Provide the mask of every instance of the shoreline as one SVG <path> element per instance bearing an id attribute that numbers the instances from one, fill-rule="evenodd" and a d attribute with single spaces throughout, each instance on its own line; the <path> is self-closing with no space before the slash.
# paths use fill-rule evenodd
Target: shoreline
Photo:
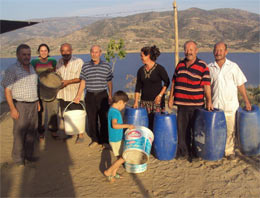
<path id="1" fill-rule="evenodd" d="M 229 53 L 260 53 L 260 51 L 246 50 L 239 50 L 229 49 Z M 79 51 L 78 51 L 74 49 L 73 52 L 73 54 L 78 55 L 76 54 L 81 55 L 88 54 L 89 56 L 89 50 Z M 208 49 L 200 48 L 199 51 L 199 53 L 212 53 L 212 49 Z M 127 54 L 140 53 L 140 50 L 126 50 L 126 52 Z M 14 55 L 3 55 L 3 57 L 0 53 L 0 58 L 16 58 L 16 56 Z M 175 53 L 175 51 L 173 50 L 161 50 L 161 53 Z M 51 56 L 60 56 L 60 53 L 52 53 Z M 33 52 L 31 56 L 38 56 L 38 54 Z M 103 54 L 107 53 L 105 52 L 107 51 L 103 51 Z M 185 53 L 182 51 L 178 52 L 181 53 Z"/>

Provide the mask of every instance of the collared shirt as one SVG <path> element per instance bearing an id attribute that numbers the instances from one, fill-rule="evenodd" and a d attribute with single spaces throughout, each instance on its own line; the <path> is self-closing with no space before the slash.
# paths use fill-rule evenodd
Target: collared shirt
<path id="1" fill-rule="evenodd" d="M 206 85 L 210 85 L 210 79 L 209 70 L 205 62 L 197 58 L 196 59 L 196 60 L 193 64 L 188 67 L 187 68 L 185 59 L 179 62 L 176 68 L 173 76 L 174 88 L 174 102 L 176 105 L 195 106 L 200 106 L 204 105 L 204 90 L 203 86 Z"/>
<path id="2" fill-rule="evenodd" d="M 5 74 L 1 83 L 4 88 L 6 88 L 10 89 L 12 94 L 12 98 L 18 101 L 29 102 L 33 102 L 38 100 L 37 87 L 38 81 L 38 77 L 32 65 L 29 66 L 30 72 L 28 73 L 18 61 L 17 62 L 9 67 L 5 72 Z"/>
<path id="3" fill-rule="evenodd" d="M 72 56 L 70 60 L 67 65 L 66 67 L 64 64 L 64 62 L 62 58 L 58 61 L 56 68 L 56 73 L 60 75 L 61 76 L 63 80 L 71 80 L 77 78 L 79 78 L 81 70 L 83 63 L 82 59 Z M 72 83 L 74 84 L 70 84 L 63 88 L 58 91 L 57 97 L 58 99 L 62 99 L 65 101 L 73 101 L 73 100 L 76 96 L 80 83 Z M 82 94 L 81 100 L 85 99 L 84 98 L 84 94 Z"/>
<path id="4" fill-rule="evenodd" d="M 107 90 L 107 82 L 111 81 L 113 77 L 112 70 L 109 64 L 108 63 L 101 60 L 100 63 L 95 65 L 93 61 L 92 60 L 83 64 L 82 70 L 80 74 L 80 79 L 82 79 L 86 81 L 86 90 L 90 92 L 97 92 Z"/>
<path id="5" fill-rule="evenodd" d="M 220 68 L 216 62 L 211 63 L 208 65 L 210 70 L 212 95 L 212 99 L 214 107 L 217 108 L 224 110 L 225 112 L 229 112 L 231 113 L 236 111 L 239 106 L 238 97 L 238 89 L 237 87 L 242 85 L 247 81 L 246 78 L 241 70 L 237 64 L 227 59 L 226 60 L 222 67 Z"/>

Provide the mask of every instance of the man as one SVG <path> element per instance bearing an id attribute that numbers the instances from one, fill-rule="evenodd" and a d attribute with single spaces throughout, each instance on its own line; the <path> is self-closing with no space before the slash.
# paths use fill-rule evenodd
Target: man
<path id="1" fill-rule="evenodd" d="M 61 111 L 61 114 L 63 114 L 64 110 L 69 103 L 74 99 L 77 93 L 77 91 L 79 87 L 80 80 L 79 78 L 81 70 L 83 63 L 82 59 L 72 56 L 72 47 L 69 43 L 65 43 L 61 45 L 60 50 L 62 57 L 58 62 L 56 67 L 56 71 L 62 78 L 63 87 L 59 91 L 57 95 L 57 97 L 59 100 L 60 107 Z M 82 106 L 74 103 L 69 106 L 67 110 L 71 110 L 82 109 Z M 83 131 L 77 136 L 76 143 L 82 143 L 84 140 L 84 131 Z M 83 95 L 78 99 L 83 101 L 84 97 L 84 95 Z"/>
<path id="2" fill-rule="evenodd" d="M 38 110 L 40 110 L 40 106 L 38 101 L 37 86 L 38 78 L 36 73 L 34 69 L 30 63 L 31 55 L 31 50 L 29 46 L 25 44 L 22 44 L 17 47 L 16 54 L 17 58 L 17 62 L 9 67 L 6 71 L 2 81 L 2 86 L 4 87 L 6 99 L 10 109 L 10 114 L 13 119 L 14 123 L 13 128 L 13 134 L 14 138 L 13 143 L 12 157 L 17 166 L 23 166 L 23 165 L 31 162 L 35 162 L 37 159 L 34 155 L 34 144 L 37 136 L 38 116 Z"/>
<path id="3" fill-rule="evenodd" d="M 179 62 L 176 68 L 173 76 L 170 94 L 168 104 L 171 109 L 174 103 L 178 107 L 177 114 L 178 143 L 177 152 L 177 157 L 186 157 L 189 162 L 192 162 L 192 155 L 195 155 L 194 148 L 194 134 L 193 127 L 194 123 L 195 110 L 204 107 L 204 94 L 206 97 L 206 108 L 209 110 L 213 109 L 211 98 L 210 81 L 209 70 L 206 65 L 206 63 L 198 58 L 197 57 L 198 50 L 196 42 L 192 41 L 187 41 L 184 45 L 185 59 Z"/>
<path id="4" fill-rule="evenodd" d="M 225 151 L 225 156 L 231 160 L 235 159 L 235 150 L 234 152 L 235 146 L 235 115 L 237 110 L 239 106 L 238 95 L 238 91 L 240 92 L 245 102 L 246 110 L 251 111 L 251 105 L 248 99 L 246 92 L 245 86 L 246 78 L 241 70 L 237 64 L 227 59 L 226 56 L 228 54 L 227 45 L 223 42 L 219 42 L 215 44 L 213 53 L 215 57 L 215 62 L 209 64 L 209 67 L 211 79 L 212 99 L 214 107 L 223 110 L 225 114 L 227 127 L 227 137 Z"/>
<path id="5" fill-rule="evenodd" d="M 74 102 L 78 103 L 86 86 L 86 91 L 87 91 L 85 100 L 88 118 L 89 129 L 89 133 L 92 140 L 89 146 L 94 147 L 100 144 L 108 144 L 108 132 L 107 113 L 109 108 L 109 104 L 112 100 L 112 80 L 113 76 L 111 68 L 109 64 L 105 62 L 100 59 L 102 52 L 100 46 L 96 45 L 91 47 L 90 53 L 91 55 L 91 60 L 83 65 L 82 70 L 80 76 L 80 86 L 76 97 L 74 100 Z M 100 130 L 98 123 L 98 117 L 100 122 Z"/>

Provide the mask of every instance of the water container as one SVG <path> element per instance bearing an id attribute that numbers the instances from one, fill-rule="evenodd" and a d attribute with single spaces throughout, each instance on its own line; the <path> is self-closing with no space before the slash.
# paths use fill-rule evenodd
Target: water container
<path id="1" fill-rule="evenodd" d="M 141 164 L 136 165 L 138 164 L 130 164 L 126 162 L 124 164 L 125 168 L 128 173 L 141 173 L 146 171 L 147 169 L 147 163 Z"/>
<path id="2" fill-rule="evenodd" d="M 42 99 L 45 101 L 51 101 L 55 99 L 58 92 L 62 86 L 62 79 L 58 74 L 54 72 L 45 71 L 41 73 L 40 72 L 39 79 L 40 97 Z"/>
<path id="3" fill-rule="evenodd" d="M 148 122 L 148 116 L 147 112 L 145 108 L 134 108 L 126 107 L 124 114 L 124 123 L 128 124 L 132 124 L 136 126 L 141 126 L 148 127 L 149 120 Z M 130 173 L 141 173 L 147 170 L 147 163 L 139 164 L 132 164 L 125 162 L 125 167 L 127 172 Z"/>
<path id="4" fill-rule="evenodd" d="M 252 109 L 251 111 L 247 111 L 241 108 L 238 109 L 237 114 L 237 125 L 238 135 L 239 145 L 240 151 L 244 154 L 248 156 L 252 156 L 260 154 L 260 111 L 258 106 L 254 105 L 252 105 Z"/>
<path id="5" fill-rule="evenodd" d="M 173 159 L 176 155 L 177 147 L 177 127 L 176 114 L 166 114 L 156 113 L 154 119 L 154 123 L 153 127 L 154 131 L 154 151 L 157 159 L 162 160 L 169 160 Z"/>
<path id="6" fill-rule="evenodd" d="M 81 110 L 70 110 L 66 111 L 69 106 L 74 102 L 72 100 L 66 107 L 63 112 L 64 124 L 65 133 L 68 135 L 74 135 L 82 133 L 86 132 L 85 131 L 86 113 L 86 111 L 84 105 L 81 103 L 80 103 L 83 109 Z"/>
<path id="7" fill-rule="evenodd" d="M 148 127 L 148 116 L 147 112 L 145 108 L 132 108 L 128 107 L 125 109 L 124 116 L 124 123 L 136 125 L 134 126 L 141 126 Z"/>
<path id="8" fill-rule="evenodd" d="M 223 111 L 218 109 L 214 109 L 213 111 L 208 111 L 204 109 L 199 109 L 195 112 L 196 114 L 194 128 L 195 143 L 196 151 L 199 157 L 200 157 L 205 160 L 215 161 L 220 159 L 224 157 L 225 152 L 226 138 L 227 132 L 226 121 L 225 116 Z"/>
<path id="9" fill-rule="evenodd" d="M 142 126 L 139 126 L 133 129 L 129 129 L 125 132 L 124 151 L 122 156 L 127 163 L 132 164 L 142 164 L 147 163 L 150 153 L 154 136 L 151 130 L 147 128 Z"/>

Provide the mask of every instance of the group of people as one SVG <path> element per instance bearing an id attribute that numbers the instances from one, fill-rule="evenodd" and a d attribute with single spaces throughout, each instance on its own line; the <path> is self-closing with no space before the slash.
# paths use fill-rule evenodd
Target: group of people
<path id="1" fill-rule="evenodd" d="M 227 45 L 223 42 L 219 42 L 215 44 L 213 52 L 215 59 L 215 61 L 207 65 L 204 61 L 200 60 L 197 56 L 198 50 L 196 42 L 192 41 L 187 41 L 184 46 L 185 59 L 179 62 L 175 70 L 172 80 L 171 90 L 168 103 L 170 108 L 175 104 L 178 108 L 177 113 L 177 124 L 178 138 L 177 157 L 185 157 L 191 162 L 193 157 L 197 157 L 195 151 L 193 127 L 195 118 L 195 110 L 204 107 L 210 111 L 215 108 L 223 110 L 226 118 L 227 130 L 227 137 L 225 151 L 225 156 L 230 160 L 235 159 L 235 115 L 239 106 L 238 95 L 238 89 L 241 94 L 246 104 L 246 110 L 251 111 L 251 106 L 246 93 L 245 85 L 246 79 L 243 73 L 240 69 L 237 64 L 227 59 L 226 56 L 228 53 Z M 206 99 L 206 105 L 204 105 L 204 95 Z"/>
<path id="2" fill-rule="evenodd" d="M 124 109 L 128 96 L 121 90 L 112 95 L 113 82 L 112 84 L 113 75 L 110 65 L 101 59 L 102 51 L 100 46 L 94 44 L 90 50 L 91 60 L 85 63 L 79 58 L 72 55 L 72 46 L 68 43 L 63 43 L 60 48 L 61 58 L 58 62 L 49 56 L 50 48 L 45 44 L 41 44 L 38 49 L 39 57 L 31 61 L 31 48 L 25 44 L 19 45 L 16 52 L 17 62 L 7 69 L 2 82 L 5 92 L 6 99 L 10 108 L 10 114 L 14 121 L 13 133 L 14 137 L 12 156 L 15 163 L 19 165 L 36 161 L 33 150 L 35 141 L 39 135 L 40 141 L 44 140 L 45 120 L 47 115 L 47 126 L 53 138 L 59 138 L 57 132 L 59 128 L 57 116 L 59 108 L 61 112 L 72 102 L 68 109 L 83 109 L 79 103 L 84 101 L 86 106 L 88 123 L 88 132 L 91 139 L 90 148 L 109 143 L 114 154 L 118 159 L 104 174 L 112 180 L 120 176 L 116 172 L 118 168 L 124 161 L 120 156 L 122 152 L 123 128 L 133 128 L 133 125 L 123 124 L 120 111 Z M 198 49 L 196 41 L 187 41 L 184 45 L 185 58 L 178 63 L 171 82 L 165 68 L 156 61 L 160 54 L 160 50 L 155 46 L 142 47 L 140 55 L 143 65 L 137 72 L 137 76 L 133 108 L 145 107 L 149 117 L 149 128 L 152 129 L 154 112 L 165 112 L 165 92 L 171 83 L 170 94 L 168 102 L 169 108 L 173 108 L 173 104 L 177 106 L 177 127 L 178 135 L 177 158 L 185 158 L 191 162 L 196 155 L 194 147 L 194 138 L 193 129 L 196 109 L 205 108 L 210 112 L 215 108 L 222 109 L 225 114 L 227 125 L 227 137 L 225 154 L 228 159 L 235 159 L 235 114 L 238 107 L 238 90 L 245 101 L 247 111 L 251 111 L 251 105 L 247 96 L 245 86 L 246 78 L 237 64 L 225 58 L 228 52 L 227 45 L 223 42 L 216 43 L 213 52 L 216 60 L 208 65 L 197 57 Z M 55 72 L 62 77 L 62 86 L 57 95 L 50 101 L 45 101 L 38 92 L 38 75 L 46 71 Z M 84 142 L 84 130 L 77 135 L 76 143 Z"/>

